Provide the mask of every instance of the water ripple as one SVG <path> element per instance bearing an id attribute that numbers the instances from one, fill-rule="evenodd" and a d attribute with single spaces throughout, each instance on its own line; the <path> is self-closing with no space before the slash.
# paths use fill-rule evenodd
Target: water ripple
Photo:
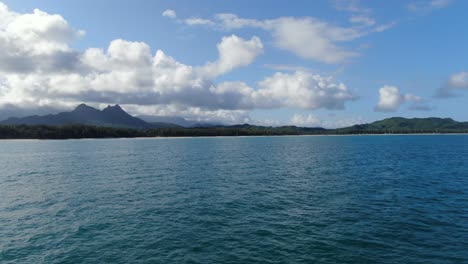
<path id="1" fill-rule="evenodd" d="M 468 136 L 367 136 L 363 137 L 284 137 L 127 140 L 11 141 L 0 141 L 0 263 L 468 263 L 468 165 Z"/>

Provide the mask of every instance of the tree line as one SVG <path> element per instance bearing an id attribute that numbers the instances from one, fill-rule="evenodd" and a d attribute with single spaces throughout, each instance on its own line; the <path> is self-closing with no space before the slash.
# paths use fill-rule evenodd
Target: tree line
<path id="1" fill-rule="evenodd" d="M 338 135 L 361 134 L 396 134 L 435 133 L 468 133 L 468 129 L 370 129 L 355 127 L 336 129 L 310 128 L 304 128 L 291 126 L 279 127 L 245 126 L 247 127 L 208 127 L 186 128 L 169 128 L 147 129 L 140 130 L 138 129 L 107 127 L 102 127 L 76 124 L 76 125 L 55 126 L 39 125 L 30 126 L 28 125 L 8 125 L 0 126 L 0 139 L 69 139 L 92 138 L 123 138 L 146 137 L 190 137 L 213 136 L 263 136 L 296 135 Z"/>

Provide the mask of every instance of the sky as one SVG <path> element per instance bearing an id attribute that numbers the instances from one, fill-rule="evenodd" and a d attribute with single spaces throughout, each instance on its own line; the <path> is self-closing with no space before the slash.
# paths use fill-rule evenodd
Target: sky
<path id="1" fill-rule="evenodd" d="M 245 123 L 276 126 L 281 125 L 316 126 L 331 128 L 369 122 L 395 116 L 410 117 L 449 117 L 461 121 L 468 121 L 468 51 L 468 16 L 468 1 L 454 0 L 363 1 L 355 0 L 292 1 L 215 1 L 201 0 L 166 1 L 120 0 L 108 1 L 70 0 L 66 1 L 0 0 L 0 118 L 51 113 L 72 109 L 81 102 L 100 108 L 117 103 L 133 115 L 176 116 L 204 122 Z"/>

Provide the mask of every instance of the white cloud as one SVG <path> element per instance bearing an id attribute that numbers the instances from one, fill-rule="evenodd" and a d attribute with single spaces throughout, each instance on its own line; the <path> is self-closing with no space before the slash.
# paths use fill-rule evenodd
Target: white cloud
<path id="1" fill-rule="evenodd" d="M 335 118 L 329 117 L 325 119 L 322 119 L 312 114 L 294 114 L 290 120 L 290 124 L 301 127 L 316 127 L 333 128 L 337 128 L 346 127 L 358 124 L 363 124 L 364 120 L 360 117 Z"/>
<path id="2" fill-rule="evenodd" d="M 216 24 L 212 21 L 211 20 L 197 17 L 192 17 L 184 19 L 177 19 L 177 15 L 175 11 L 173 10 L 167 9 L 169 10 L 165 10 L 162 14 L 162 16 L 170 18 L 180 23 L 183 23 L 190 26 L 204 25 L 211 26 L 215 25 Z"/>
<path id="3" fill-rule="evenodd" d="M 177 111 L 183 116 L 191 119 L 210 120 L 218 119 L 224 122 L 239 122 L 248 118 L 248 111 L 255 109 L 274 109 L 284 107 L 302 109 L 343 109 L 346 103 L 355 98 L 345 85 L 336 81 L 331 77 L 316 75 L 303 71 L 298 71 L 291 73 L 278 73 L 262 79 L 254 88 L 240 81 L 223 82 L 216 85 L 213 79 L 232 70 L 249 65 L 264 51 L 261 39 L 255 36 L 246 40 L 234 35 L 224 37 L 217 46 L 219 57 L 216 61 L 199 66 L 188 65 L 180 62 L 160 50 L 153 53 L 147 43 L 117 39 L 110 42 L 107 48 L 89 48 L 82 52 L 75 50 L 70 47 L 72 41 L 81 35 L 81 31 L 71 28 L 63 17 L 36 10 L 30 14 L 19 14 L 8 10 L 5 5 L 0 4 L 0 72 L 0 109 L 60 109 L 69 108 L 81 102 L 97 105 L 119 103 L 139 114 L 155 112 L 176 115 Z M 338 32 L 328 32 L 327 34 L 338 34 Z"/>
<path id="4" fill-rule="evenodd" d="M 235 35 L 232 35 L 227 37 L 223 37 L 221 42 L 217 46 L 219 57 L 218 61 L 209 63 L 201 69 L 203 73 L 210 77 L 215 77 L 217 76 L 233 70 L 233 69 L 251 64 L 255 59 L 259 55 L 263 52 L 263 45 L 259 37 L 254 36 L 249 40 L 245 40 Z"/>
<path id="5" fill-rule="evenodd" d="M 197 25 L 211 25 L 215 24 L 210 20 L 201 18 L 189 18 L 184 20 L 184 22 L 188 25 L 192 25 L 190 26 Z"/>
<path id="6" fill-rule="evenodd" d="M 378 111 L 387 112 L 392 112 L 397 110 L 404 101 L 399 89 L 399 88 L 392 86 L 385 86 L 379 89 L 379 100 L 378 104 L 375 109 Z"/>
<path id="7" fill-rule="evenodd" d="M 357 56 L 358 54 L 338 45 L 337 43 L 348 41 L 358 38 L 362 34 L 359 30 L 352 28 L 346 28 L 335 26 L 314 18 L 301 18 L 285 17 L 276 19 L 259 21 L 259 20 L 239 18 L 236 14 L 219 14 L 215 17 L 220 21 L 222 27 L 230 30 L 245 27 L 255 27 L 270 31 L 272 34 L 275 45 L 280 48 L 292 52 L 298 56 L 303 58 L 321 61 L 327 63 L 339 63 L 349 58 Z"/>
<path id="8" fill-rule="evenodd" d="M 176 12 L 174 10 L 168 9 L 166 10 L 162 13 L 162 16 L 170 18 L 174 18 L 173 19 L 177 17 Z"/>
<path id="9" fill-rule="evenodd" d="M 256 90 L 253 96 L 258 107 L 266 108 L 287 107 L 310 109 L 317 109 L 321 108 L 330 109 L 343 109 L 346 102 L 356 99 L 343 83 L 336 83 L 332 77 L 325 77 L 318 75 L 314 75 L 307 72 L 299 71 L 291 74 L 281 73 L 277 73 L 272 76 L 266 78 L 258 84 L 260 89 Z"/>
<path id="10" fill-rule="evenodd" d="M 135 105 L 122 105 L 126 110 L 138 115 L 165 116 L 175 116 L 184 118 L 201 123 L 210 123 L 219 122 L 225 124 L 234 124 L 249 123 L 253 121 L 246 110 L 226 110 L 222 109 L 214 110 L 209 110 L 198 107 L 189 107 L 181 105 L 154 105 L 149 106 Z"/>
<path id="11" fill-rule="evenodd" d="M 69 49 L 67 44 L 76 39 L 82 32 L 73 30 L 64 19 L 61 15 L 50 15 L 40 10 L 35 9 L 32 14 L 20 14 L 10 13 L 10 21 L 7 22 L 2 29 L 3 37 L 8 36 L 15 46 L 23 52 L 28 52 L 34 55 L 45 54 L 51 54 L 58 51 L 68 51 Z"/>
<path id="12" fill-rule="evenodd" d="M 194 110 L 201 109 L 199 113 L 218 111 L 246 111 L 252 109 L 276 109 L 281 107 L 312 109 L 324 108 L 329 109 L 340 109 L 344 108 L 345 103 L 354 99 L 353 95 L 344 84 L 335 82 L 332 77 L 324 77 L 304 72 L 296 72 L 291 74 L 277 73 L 259 82 L 257 90 L 242 82 L 224 82 L 217 85 L 202 75 L 198 74 L 197 68 L 183 64 L 166 55 L 161 51 L 157 51 L 155 56 L 151 58 L 151 65 L 146 62 L 147 56 L 139 53 L 146 48 L 138 43 L 127 43 L 118 39 L 119 44 L 137 50 L 128 52 L 137 56 L 117 56 L 111 48 L 117 44 L 111 43 L 106 53 L 93 50 L 94 56 L 98 58 L 98 62 L 88 62 L 89 56 L 85 56 L 84 65 L 90 67 L 86 73 L 44 74 L 36 73 L 25 76 L 21 74 L 7 74 L 0 85 L 1 89 L 0 105 L 10 104 L 52 106 L 57 102 L 69 102 L 75 104 L 81 102 L 110 104 L 115 103 L 126 105 L 144 106 L 148 107 L 161 105 L 166 106 L 174 105 Z M 141 62 L 135 62 L 134 58 L 141 58 Z M 87 51 L 85 55 L 91 53 Z"/>
<path id="13" fill-rule="evenodd" d="M 409 110 L 431 110 L 431 107 L 428 106 L 421 97 L 411 94 L 401 94 L 399 87 L 386 85 L 379 89 L 379 101 L 375 109 L 376 111 L 383 112 L 394 112 L 398 110 L 400 106 L 406 103 L 411 103 Z"/>
<path id="14" fill-rule="evenodd" d="M 193 17 L 185 19 L 177 19 L 177 15 L 175 11 L 170 9 L 166 9 L 162 14 L 162 16 L 176 20 L 177 22 L 186 24 L 190 26 L 201 25 L 214 25 L 214 24 L 211 20 L 207 19 L 200 18 L 196 17 Z"/>
<path id="15" fill-rule="evenodd" d="M 276 46 L 282 49 L 290 51 L 303 58 L 315 60 L 331 64 L 341 62 L 350 58 L 358 56 L 358 52 L 350 51 L 336 43 L 340 42 L 352 40 L 360 36 L 361 33 L 354 29 L 337 27 L 315 19 L 309 18 L 302 19 L 292 18 L 282 18 L 271 22 L 270 21 L 269 26 L 273 32 L 273 36 Z"/>
<path id="16" fill-rule="evenodd" d="M 320 126 L 321 122 L 321 120 L 317 117 L 314 115 L 310 114 L 306 115 L 294 114 L 292 118 L 291 119 L 291 124 L 301 127 L 316 127 Z"/>
<path id="17" fill-rule="evenodd" d="M 51 15 L 37 9 L 28 14 L 20 14 L 9 10 L 6 5 L 0 2 L 0 72 L 27 72 L 39 70 L 50 71 L 63 71 L 75 69 L 78 66 L 73 64 L 76 53 L 70 48 L 69 44 L 80 36 L 84 35 L 84 31 L 79 31 L 72 28 L 62 16 L 58 15 Z"/>
<path id="18" fill-rule="evenodd" d="M 328 23 L 322 20 L 316 18 L 310 17 L 297 18 L 293 17 L 282 17 L 274 19 L 261 20 L 242 18 L 235 14 L 225 13 L 215 14 L 214 20 L 198 19 L 204 23 L 185 23 L 189 25 L 199 25 L 197 24 L 210 25 L 220 30 L 230 31 L 248 27 L 261 29 L 270 32 L 273 38 L 274 46 L 291 52 L 302 58 L 319 61 L 330 64 L 340 63 L 348 59 L 358 56 L 358 52 L 345 46 L 345 43 L 356 39 L 373 32 L 381 32 L 390 28 L 396 24 L 394 23 L 374 26 L 375 22 L 372 18 L 364 14 L 360 14 L 352 17 L 351 19 L 356 26 L 349 27 L 343 27 Z"/>

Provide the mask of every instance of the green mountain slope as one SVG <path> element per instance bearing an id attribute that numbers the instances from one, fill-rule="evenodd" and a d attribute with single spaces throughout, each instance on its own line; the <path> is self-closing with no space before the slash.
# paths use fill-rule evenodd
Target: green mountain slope
<path id="1" fill-rule="evenodd" d="M 411 119 L 399 117 L 393 117 L 368 124 L 356 125 L 349 127 L 331 130 L 333 133 L 340 134 L 349 134 L 372 133 L 458 133 L 456 132 L 464 133 L 468 133 L 468 122 L 457 122 L 450 118 L 437 118 L 433 117 L 429 118 L 411 118 Z"/>

